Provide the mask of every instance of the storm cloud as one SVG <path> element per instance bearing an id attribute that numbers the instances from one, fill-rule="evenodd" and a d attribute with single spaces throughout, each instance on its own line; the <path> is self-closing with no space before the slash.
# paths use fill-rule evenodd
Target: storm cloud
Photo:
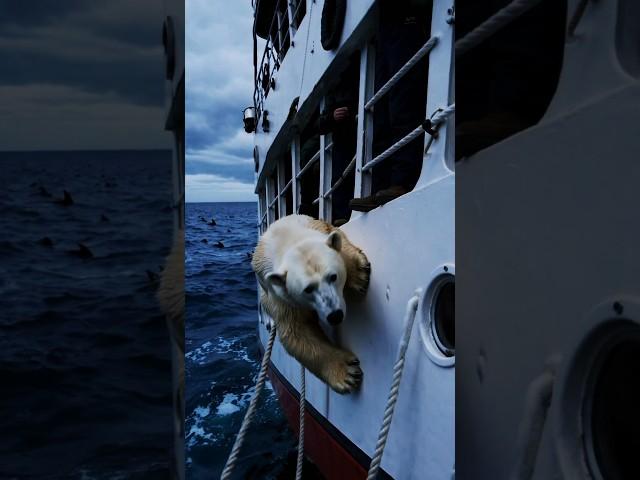
<path id="1" fill-rule="evenodd" d="M 253 138 L 242 129 L 242 110 L 252 104 L 253 91 L 252 36 L 253 13 L 250 1 L 228 2 L 220 0 L 189 0 L 186 13 L 186 145 L 187 201 L 255 201 L 253 182 L 254 178 L 252 154 Z"/>
<path id="2" fill-rule="evenodd" d="M 170 146 L 170 136 L 164 129 L 165 108 L 164 59 L 161 37 L 163 14 L 162 0 L 90 2 L 76 0 L 27 2 L 0 0 L 0 54 L 3 60 L 3 71 L 0 77 L 0 123 L 2 127 L 0 150 L 34 150 L 126 148 L 154 148 Z"/>

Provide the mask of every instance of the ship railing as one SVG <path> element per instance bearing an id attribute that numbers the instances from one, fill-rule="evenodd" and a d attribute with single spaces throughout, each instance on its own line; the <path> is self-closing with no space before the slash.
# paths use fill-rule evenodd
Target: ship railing
<path id="1" fill-rule="evenodd" d="M 426 132 L 431 136 L 425 148 L 427 151 L 433 140 L 437 135 L 437 128 L 451 115 L 455 113 L 455 103 L 436 110 L 429 120 L 427 120 L 421 125 L 417 127 L 406 135 L 383 152 L 374 158 L 362 167 L 362 171 L 367 171 L 388 158 L 406 145 L 422 135 Z"/>
<path id="2" fill-rule="evenodd" d="M 301 20 L 301 7 L 306 8 L 306 1 L 302 0 L 292 1 L 278 0 L 275 5 L 274 13 L 269 28 L 269 32 L 259 65 L 256 69 L 256 76 L 254 80 L 254 106 L 256 110 L 256 120 L 258 122 L 264 109 L 264 102 L 270 92 L 274 75 L 279 69 L 290 47 L 294 46 L 293 38 Z M 256 1 L 251 3 L 256 9 Z"/>
<path id="3" fill-rule="evenodd" d="M 365 105 L 365 109 L 371 111 L 377 102 L 392 88 L 397 84 L 399 80 L 403 78 L 406 74 L 409 71 L 423 58 L 437 45 L 438 39 L 437 37 L 431 37 L 416 53 L 413 57 L 394 74 L 372 97 Z"/>
<path id="4" fill-rule="evenodd" d="M 467 34 L 463 37 L 455 42 L 455 55 L 459 56 L 474 48 L 501 29 L 520 17 L 532 8 L 541 2 L 541 0 L 514 0 L 508 5 L 497 12 Z"/>
<path id="5" fill-rule="evenodd" d="M 360 67 L 357 117 L 357 129 L 356 154 L 351 158 L 342 172 L 332 170 L 336 167 L 333 157 L 331 133 L 320 135 L 319 149 L 308 160 L 301 158 L 301 143 L 306 143 L 299 133 L 294 133 L 291 138 L 290 155 L 284 153 L 278 158 L 272 173 L 263 173 L 257 191 L 260 200 L 259 215 L 261 229 L 266 229 L 273 221 L 312 205 L 318 211 L 312 215 L 331 223 L 334 208 L 340 210 L 343 206 L 335 207 L 336 191 L 350 183 L 349 177 L 353 175 L 353 199 L 370 195 L 372 187 L 372 169 L 381 162 L 393 157 L 396 152 L 411 142 L 416 142 L 423 135 L 427 135 L 422 162 L 424 168 L 428 149 L 446 157 L 446 145 L 450 140 L 449 132 L 444 127 L 450 116 L 455 113 L 455 103 L 451 102 L 452 94 L 449 90 L 448 83 L 427 91 L 427 106 L 429 110 L 422 122 L 396 142 L 372 158 L 373 148 L 375 105 L 414 69 L 421 68 L 421 60 L 438 57 L 428 63 L 448 68 L 450 77 L 452 50 L 452 30 L 435 30 L 433 35 L 423 43 L 405 64 L 376 91 L 374 87 L 375 79 L 375 43 L 365 40 L 360 51 Z M 438 20 L 453 26 L 454 10 L 445 2 L 434 2 Z M 440 174 L 441 164 L 436 162 L 429 166 L 428 174 Z M 308 182 L 300 181 L 308 178 L 310 170 L 319 167 L 318 178 Z M 319 112 L 324 111 L 326 99 L 320 99 Z M 441 81 L 446 76 L 433 74 L 436 81 Z M 444 138 L 443 143 L 436 140 L 440 136 Z"/>
<path id="6" fill-rule="evenodd" d="M 336 189 L 340 186 L 355 167 L 357 155 L 355 155 L 340 176 L 335 182 L 325 193 L 321 195 L 313 201 L 313 205 L 317 204 L 324 198 L 332 197 L 331 196 Z"/>

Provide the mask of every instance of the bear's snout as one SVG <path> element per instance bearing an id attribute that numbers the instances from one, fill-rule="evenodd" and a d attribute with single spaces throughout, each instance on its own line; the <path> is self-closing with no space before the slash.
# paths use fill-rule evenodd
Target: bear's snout
<path id="1" fill-rule="evenodd" d="M 340 309 L 332 312 L 328 315 L 327 320 L 331 325 L 337 325 L 341 323 L 344 317 L 344 312 Z"/>

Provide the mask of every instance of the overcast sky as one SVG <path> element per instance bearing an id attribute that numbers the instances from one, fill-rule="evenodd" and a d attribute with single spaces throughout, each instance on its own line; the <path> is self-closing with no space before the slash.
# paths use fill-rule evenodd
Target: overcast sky
<path id="1" fill-rule="evenodd" d="M 0 79 L 0 150 L 46 150 L 171 148 L 171 135 L 164 130 L 164 58 L 161 40 L 163 16 L 162 0 L 110 0 L 105 2 L 78 0 L 48 0 L 30 1 L 0 0 L 0 57 L 3 61 Z"/>
<path id="2" fill-rule="evenodd" d="M 257 201 L 254 194 L 253 137 L 243 131 L 242 110 L 252 104 L 253 89 L 252 38 L 253 13 L 250 0 L 188 0 L 186 6 L 186 198 L 187 202 L 219 201 Z"/>

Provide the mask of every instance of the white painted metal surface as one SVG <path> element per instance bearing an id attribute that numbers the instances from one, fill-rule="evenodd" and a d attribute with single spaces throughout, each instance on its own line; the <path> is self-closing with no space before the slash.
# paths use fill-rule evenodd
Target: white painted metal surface
<path id="1" fill-rule="evenodd" d="M 457 188 L 465 192 L 458 207 L 458 233 L 467 247 L 458 252 L 459 271 L 458 288 L 464 292 L 456 307 L 459 330 L 467 333 L 458 340 L 458 350 L 468 352 L 458 358 L 457 419 L 467 434 L 456 441 L 466 461 L 457 468 L 458 478 L 481 478 L 581 479 L 602 478 L 588 457 L 588 428 L 583 423 L 584 391 L 590 356 L 578 357 L 581 348 L 597 330 L 620 315 L 612 307 L 616 301 L 624 305 L 624 316 L 639 325 L 640 315 L 637 209 L 640 199 L 640 137 L 636 131 L 640 122 L 640 83 L 637 74 L 624 68 L 617 43 L 620 1 L 590 2 L 574 36 L 565 43 L 563 69 L 554 99 L 540 123 L 482 151 L 457 165 Z M 550 407 L 534 457 L 527 461 L 518 439 L 531 422 L 528 394 L 552 362 L 557 362 Z M 574 12 L 579 0 L 570 0 L 567 15 Z M 527 477 L 511 473 L 529 471 Z"/>
<path id="2" fill-rule="evenodd" d="M 347 320 L 335 330 L 335 342 L 354 351 L 360 359 L 364 374 L 363 387 L 354 395 L 337 395 L 313 375 L 307 375 L 306 400 L 368 456 L 372 456 L 388 393 L 397 346 L 402 334 L 402 322 L 407 302 L 419 286 L 426 293 L 434 271 L 444 265 L 455 266 L 454 245 L 454 206 L 453 139 L 447 126 L 451 119 L 440 128 L 440 134 L 424 157 L 421 176 L 413 191 L 366 214 L 354 213 L 343 229 L 352 241 L 366 252 L 372 265 L 371 283 L 365 300 L 348 304 Z M 269 112 L 270 132 L 264 133 L 260 127 L 254 139 L 261 153 L 256 192 L 263 191 L 267 176 L 272 175 L 277 156 L 273 152 L 291 151 L 294 177 L 299 170 L 300 137 L 280 131 L 294 97 L 300 96 L 300 113 L 320 99 L 337 60 L 360 49 L 361 66 L 355 196 L 368 195 L 369 179 L 359 170 L 371 157 L 371 116 L 364 113 L 364 104 L 373 94 L 373 47 L 369 44 L 376 20 L 371 1 L 349 2 L 340 46 L 336 52 L 325 52 L 320 45 L 320 20 L 323 2 L 308 0 L 306 15 L 295 35 L 295 47 L 290 48 L 276 76 L 276 90 L 270 92 L 264 107 Z M 418 479 L 451 480 L 454 468 L 455 361 L 434 358 L 428 354 L 419 327 L 428 309 L 422 300 L 408 350 L 399 398 L 382 464 L 383 469 L 397 479 L 407 480 Z M 453 26 L 446 21 L 452 1 L 434 0 L 431 35 L 438 35 L 438 43 L 430 55 L 427 115 L 453 102 L 452 75 Z M 276 340 L 272 356 L 272 362 L 295 388 L 299 388 L 299 365 Z M 324 150 L 330 139 L 321 139 L 321 194 L 330 188 L 330 150 Z M 330 219 L 330 202 L 320 198 L 320 215 Z M 293 181 L 294 209 L 300 202 L 300 181 Z M 267 192 L 266 201 L 260 200 L 260 213 L 273 197 L 266 180 Z M 259 329 L 261 342 L 265 343 L 269 334 L 261 322 Z"/>

